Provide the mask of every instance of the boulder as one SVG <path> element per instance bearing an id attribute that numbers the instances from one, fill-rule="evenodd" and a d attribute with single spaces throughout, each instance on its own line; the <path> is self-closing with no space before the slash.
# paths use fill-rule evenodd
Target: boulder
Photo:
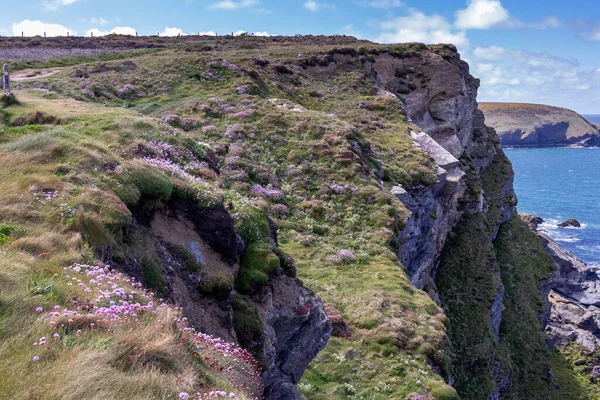
<path id="1" fill-rule="evenodd" d="M 534 232 L 538 230 L 539 225 L 545 222 L 541 217 L 535 215 L 524 213 L 519 213 L 519 217 L 525 222 L 527 223 L 530 228 Z"/>
<path id="2" fill-rule="evenodd" d="M 558 227 L 564 228 L 571 227 L 577 228 L 581 228 L 581 223 L 578 221 L 572 218 L 569 219 L 559 224 L 558 223 Z"/>

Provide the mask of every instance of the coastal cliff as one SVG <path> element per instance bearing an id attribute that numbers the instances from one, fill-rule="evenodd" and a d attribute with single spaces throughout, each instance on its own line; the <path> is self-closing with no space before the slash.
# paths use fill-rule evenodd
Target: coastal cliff
<path id="1" fill-rule="evenodd" d="M 576 146 L 581 147 L 598 146 L 600 142 L 600 131 L 597 125 L 571 110 L 546 105 L 511 103 L 480 103 L 479 106 L 486 116 L 486 123 L 495 129 L 500 137 L 503 145 L 509 147 L 555 147 Z"/>
<path id="2" fill-rule="evenodd" d="M 60 62 L 67 66 L 42 77 L 20 81 L 16 86 L 16 103 L 3 110 L 1 156 L 12 172 L 0 176 L 7 197 L 0 197 L 4 220 L 2 244 L 8 253 L 3 270 L 11 283 L 10 295 L 0 294 L 0 333 L 17 337 L 0 348 L 1 354 L 19 375 L 31 366 L 33 352 L 11 353 L 12 343 L 31 343 L 31 337 L 59 336 L 40 358 L 45 368 L 29 368 L 28 385 L 60 397 L 70 383 L 52 373 L 85 350 L 113 381 L 99 380 L 97 389 L 111 398 L 126 398 L 125 388 L 141 376 L 154 379 L 155 385 L 142 385 L 146 398 L 174 397 L 183 387 L 201 394 L 225 387 L 242 400 L 260 396 L 268 399 L 395 398 L 412 400 L 594 398 L 597 308 L 596 276 L 542 235 L 538 236 L 517 216 L 512 167 L 493 128 L 489 128 L 476 100 L 479 83 L 453 45 L 378 45 L 348 37 L 228 38 L 106 38 L 102 45 L 162 46 L 160 51 L 104 55 L 126 59 Z M 222 340 L 217 348 L 243 347 L 237 351 L 253 368 L 231 373 L 228 353 L 189 359 L 184 350 L 158 352 L 161 330 L 176 325 L 150 319 L 118 336 L 114 328 L 96 329 L 97 320 L 79 331 L 49 324 L 33 305 L 94 309 L 87 291 L 71 287 L 62 266 L 82 261 L 101 264 L 143 283 L 152 299 L 162 298 L 200 332 Z M 15 397 L 32 395 L 28 390 L 0 373 L 0 388 Z M 27 333 L 17 335 L 6 327 L 20 325 L 16 304 L 27 298 Z M 188 340 L 174 328 L 171 340 L 199 353 L 210 347 Z M 30 294 L 22 280 L 30 273 L 35 284 Z M 2 39 L 3 46 L 26 39 Z M 115 306 L 96 296 L 101 307 Z M 154 331 L 152 341 L 140 332 Z"/>

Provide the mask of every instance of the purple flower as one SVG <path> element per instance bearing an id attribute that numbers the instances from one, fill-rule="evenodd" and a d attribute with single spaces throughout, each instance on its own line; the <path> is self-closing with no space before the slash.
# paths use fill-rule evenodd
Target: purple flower
<path id="1" fill-rule="evenodd" d="M 45 310 L 41 307 L 37 307 L 36 310 L 36 312 L 41 313 Z"/>
<path id="2" fill-rule="evenodd" d="M 251 190 L 256 193 L 264 195 L 266 197 L 271 200 L 280 200 L 283 198 L 283 194 L 281 191 L 272 189 L 267 189 L 262 186 L 258 184 L 257 184 L 253 186 Z"/>
<path id="3" fill-rule="evenodd" d="M 38 356 L 34 356 L 32 359 L 33 362 L 37 362 L 39 361 L 39 357 Z"/>
<path id="4" fill-rule="evenodd" d="M 336 264 L 342 264 L 346 262 L 352 262 L 357 260 L 357 258 L 355 254 L 351 251 L 346 249 L 342 249 L 337 252 L 339 253 L 327 257 L 327 261 L 328 260 Z"/>
<path id="5" fill-rule="evenodd" d="M 136 91 L 136 89 L 133 85 L 129 84 L 127 84 L 122 87 L 118 89 L 117 89 L 116 93 L 118 97 L 123 98 L 127 97 L 132 94 Z"/>
<path id="6" fill-rule="evenodd" d="M 188 400 L 189 398 L 189 394 L 185 392 L 181 392 L 178 397 L 183 400 Z"/>
<path id="7" fill-rule="evenodd" d="M 247 110 L 240 111 L 235 113 L 228 114 L 227 118 L 232 119 L 233 119 L 237 118 L 242 119 L 248 118 L 256 114 L 256 110 L 251 109 L 247 109 Z"/>
<path id="8" fill-rule="evenodd" d="M 235 124 L 227 127 L 226 131 L 224 135 L 229 138 L 232 139 L 240 139 L 246 136 L 246 131 L 243 125 L 239 124 Z"/>
<path id="9" fill-rule="evenodd" d="M 357 193 L 358 189 L 347 184 L 343 185 L 333 184 L 329 186 L 330 190 L 337 194 L 341 194 L 348 193 L 350 192 L 354 194 Z"/>

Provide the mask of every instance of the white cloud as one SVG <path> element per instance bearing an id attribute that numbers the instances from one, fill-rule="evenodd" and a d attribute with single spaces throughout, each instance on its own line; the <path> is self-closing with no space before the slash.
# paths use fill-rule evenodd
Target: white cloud
<path id="1" fill-rule="evenodd" d="M 216 32 L 214 31 L 205 31 L 203 32 L 199 32 L 198 35 L 201 36 L 216 36 Z"/>
<path id="2" fill-rule="evenodd" d="M 100 18 L 92 17 L 89 21 L 91 24 L 103 26 L 107 25 L 109 22 L 109 21 L 101 17 Z"/>
<path id="3" fill-rule="evenodd" d="M 399 0 L 371 0 L 367 1 L 361 1 L 360 3 L 362 6 L 375 8 L 388 9 L 401 7 L 405 6 L 403 2 Z"/>
<path id="4" fill-rule="evenodd" d="M 509 12 L 504 8 L 499 0 L 469 0 L 466 9 L 459 10 L 455 13 L 456 19 L 455 24 L 458 29 L 487 29 L 507 21 L 509 18 Z"/>
<path id="5" fill-rule="evenodd" d="M 509 28 L 524 29 L 535 29 L 558 28 L 564 25 L 557 17 L 550 16 L 545 18 L 538 22 L 528 23 L 517 20 L 512 19 L 506 22 L 504 25 Z"/>
<path id="6" fill-rule="evenodd" d="M 48 37 L 55 36 L 67 36 L 67 32 L 71 35 L 76 35 L 77 32 L 59 24 L 47 23 L 37 20 L 33 21 L 29 20 L 25 20 L 20 22 L 12 24 L 13 36 L 21 36 L 22 32 L 26 36 L 34 36 L 38 35 L 43 36 L 45 32 Z"/>
<path id="7" fill-rule="evenodd" d="M 540 103 L 564 107 L 582 112 L 592 113 L 597 112 L 596 106 L 600 101 L 600 68 L 587 70 L 581 67 L 578 61 L 547 54 L 505 48 L 497 46 L 476 47 L 472 52 L 473 60 L 471 66 L 472 74 L 482 80 L 478 98 L 481 101 L 494 101 Z"/>
<path id="8" fill-rule="evenodd" d="M 80 0 L 42 0 L 42 6 L 43 4 L 45 10 L 53 11 L 58 9 L 64 6 L 67 6 L 75 3 Z"/>
<path id="9" fill-rule="evenodd" d="M 323 3 L 312 0 L 309 0 L 304 2 L 303 6 L 307 9 L 312 12 L 316 12 L 320 10 L 321 9 L 329 8 L 330 9 L 334 9 L 335 7 L 334 5 L 327 3 Z"/>
<path id="10" fill-rule="evenodd" d="M 538 53 L 520 50 L 507 49 L 499 46 L 490 46 L 488 47 L 476 47 L 473 52 L 477 61 L 484 62 L 498 62 L 518 64 L 533 67 L 539 70 L 555 70 L 558 68 L 561 70 L 571 70 L 579 66 L 577 61 L 549 55 L 544 53 Z"/>
<path id="11" fill-rule="evenodd" d="M 186 35 L 185 34 L 182 29 L 174 27 L 166 27 L 161 33 L 160 31 L 160 36 L 171 37 L 182 35 Z"/>
<path id="12" fill-rule="evenodd" d="M 394 18 L 384 21 L 379 24 L 384 31 L 389 31 L 380 34 L 374 41 L 384 43 L 422 42 L 430 44 L 441 43 L 451 43 L 460 48 L 467 48 L 469 44 L 465 31 L 455 29 L 448 23 L 444 17 L 437 15 L 426 15 L 412 8 L 407 16 Z"/>
<path id="13" fill-rule="evenodd" d="M 210 9 L 234 10 L 248 7 L 259 4 L 259 0 L 242 0 L 238 1 L 228 0 L 223 0 L 216 3 L 211 4 L 207 7 Z"/>
<path id="14" fill-rule="evenodd" d="M 272 35 L 265 31 L 262 32 L 255 32 L 254 31 L 253 36 L 265 37 L 269 37 Z"/>
<path id="15" fill-rule="evenodd" d="M 86 32 L 86 36 L 91 36 L 92 33 L 94 37 L 100 36 L 104 36 L 112 34 L 124 35 L 128 35 L 135 36 L 137 31 L 133 28 L 129 27 L 116 27 L 109 31 L 102 31 L 96 28 L 91 29 L 87 31 Z"/>
<path id="16" fill-rule="evenodd" d="M 590 30 L 584 31 L 580 33 L 581 38 L 585 40 L 592 41 L 600 41 L 600 25 L 597 25 Z"/>

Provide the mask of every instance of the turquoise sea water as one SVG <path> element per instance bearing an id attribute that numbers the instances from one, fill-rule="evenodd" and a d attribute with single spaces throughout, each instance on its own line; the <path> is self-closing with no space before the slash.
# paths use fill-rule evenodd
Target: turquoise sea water
<path id="1" fill-rule="evenodd" d="M 512 162 L 515 173 L 515 188 L 519 200 L 518 211 L 542 216 L 546 222 L 540 227 L 564 247 L 589 264 L 600 266 L 600 148 L 523 148 L 504 150 Z M 583 224 L 583 229 L 557 228 L 557 223 L 573 217 Z"/>

